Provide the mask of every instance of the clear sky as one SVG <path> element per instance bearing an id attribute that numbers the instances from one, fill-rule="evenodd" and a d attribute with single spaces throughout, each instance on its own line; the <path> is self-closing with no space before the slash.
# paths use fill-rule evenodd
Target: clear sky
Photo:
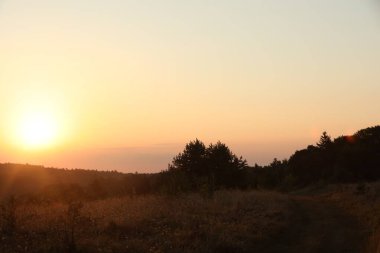
<path id="1" fill-rule="evenodd" d="M 13 162 L 42 164 L 61 167 L 78 167 L 90 169 L 116 169 L 126 171 L 158 171 L 166 168 L 172 157 L 182 150 L 185 143 L 197 137 L 207 143 L 222 140 L 236 153 L 246 158 L 250 164 L 266 164 L 276 157 L 280 159 L 287 157 L 296 150 L 316 142 L 322 131 L 326 130 L 334 137 L 379 124 L 380 94 L 380 3 L 375 0 L 177 0 L 32 0 L 0 0 L 0 162 Z"/>

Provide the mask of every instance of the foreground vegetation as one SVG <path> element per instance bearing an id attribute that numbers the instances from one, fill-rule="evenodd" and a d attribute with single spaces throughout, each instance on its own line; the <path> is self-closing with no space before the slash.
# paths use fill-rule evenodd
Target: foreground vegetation
<path id="1" fill-rule="evenodd" d="M 286 252 L 356 252 L 369 253 L 378 252 L 379 248 L 380 208 L 379 183 L 371 184 L 335 185 L 319 188 L 311 188 L 289 194 L 252 190 L 248 191 L 232 190 L 216 191 L 211 197 L 202 193 L 191 193 L 175 195 L 150 194 L 137 196 L 108 198 L 99 200 L 75 201 L 45 201 L 20 198 L 8 198 L 2 201 L 0 212 L 0 252 L 170 252 L 261 252 L 265 253 Z"/>
<path id="2" fill-rule="evenodd" d="M 173 197 L 147 195 L 147 196 L 116 198 L 95 201 L 66 203 L 60 202 L 48 202 L 36 203 L 20 202 L 15 199 L 3 206 L 0 252 L 249 252 L 263 247 L 263 243 L 270 240 L 273 235 L 284 229 L 289 212 L 289 202 L 286 196 L 280 194 L 263 192 L 219 191 L 211 199 L 195 194 Z"/>
<path id="3" fill-rule="evenodd" d="M 324 194 L 326 198 L 333 201 L 344 210 L 358 219 L 360 223 L 364 225 L 367 231 L 368 237 L 366 244 L 367 246 L 366 252 L 380 252 L 380 181 L 375 183 L 365 183 L 342 185 L 336 185 L 327 187 Z"/>

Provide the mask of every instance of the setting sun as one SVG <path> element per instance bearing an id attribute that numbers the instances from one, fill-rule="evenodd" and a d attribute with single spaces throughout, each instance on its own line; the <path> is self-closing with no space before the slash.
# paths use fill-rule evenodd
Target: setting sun
<path id="1" fill-rule="evenodd" d="M 57 125 L 53 117 L 50 115 L 42 113 L 32 113 L 25 116 L 20 122 L 18 133 L 18 140 L 23 147 L 28 148 L 34 149 L 43 148 L 53 145 L 55 140 L 57 136 Z"/>
<path id="2" fill-rule="evenodd" d="M 359 1 L 355 0 L 233 0 L 108 0 L 0 0 L 0 253 L 89 252 L 185 252 L 189 253 L 210 252 L 328 252 L 380 253 L 380 78 L 379 71 L 380 49 L 380 0 Z"/>

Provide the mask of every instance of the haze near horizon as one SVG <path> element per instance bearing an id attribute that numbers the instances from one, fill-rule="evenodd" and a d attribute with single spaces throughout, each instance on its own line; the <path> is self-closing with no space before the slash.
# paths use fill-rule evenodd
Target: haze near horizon
<path id="1" fill-rule="evenodd" d="M 0 162 L 32 163 L 60 167 L 148 172 L 154 172 L 163 169 L 188 141 L 198 138 L 207 144 L 221 139 L 238 155 L 242 155 L 251 165 L 268 163 L 275 157 L 280 159 L 288 157 L 292 152 L 318 140 L 319 135 L 325 130 L 334 137 L 344 134 L 351 134 L 362 128 L 379 124 L 378 111 L 380 107 L 380 78 L 378 74 L 380 54 L 380 10 L 377 1 L 336 0 L 252 1 L 175 1 L 171 0 L 141 1 L 106 1 L 0 0 L 0 134 Z"/>

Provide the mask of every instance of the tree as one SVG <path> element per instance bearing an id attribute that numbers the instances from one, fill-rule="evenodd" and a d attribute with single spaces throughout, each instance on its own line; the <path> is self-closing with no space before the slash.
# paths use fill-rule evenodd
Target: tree
<path id="1" fill-rule="evenodd" d="M 203 142 L 197 139 L 187 144 L 183 152 L 178 154 L 177 156 L 173 158 L 172 164 L 169 165 L 169 170 L 186 171 L 184 172 L 197 174 L 199 175 L 204 174 L 206 154 L 206 148 Z"/>
<path id="2" fill-rule="evenodd" d="M 330 136 L 328 135 L 326 131 L 324 131 L 321 136 L 319 142 L 318 141 L 317 145 L 320 149 L 324 149 L 325 150 L 329 148 L 333 143 Z"/>
<path id="3" fill-rule="evenodd" d="M 227 146 L 219 141 L 215 144 L 211 144 L 206 148 L 203 143 L 197 139 L 187 144 L 183 152 L 174 157 L 172 164 L 169 165 L 169 172 L 182 172 L 186 173 L 189 180 L 198 188 L 200 184 L 202 185 L 206 184 L 212 187 L 234 187 L 240 185 L 243 180 L 243 171 L 247 166 L 247 162 L 242 157 L 238 158 Z"/>
<path id="4" fill-rule="evenodd" d="M 215 184 L 218 186 L 234 187 L 239 185 L 242 180 L 242 175 L 243 169 L 247 168 L 247 162 L 242 157 L 238 158 L 235 154 L 232 153 L 228 146 L 227 146 L 219 141 L 215 145 L 211 143 L 207 150 L 207 163 L 209 175 L 215 178 Z"/>

